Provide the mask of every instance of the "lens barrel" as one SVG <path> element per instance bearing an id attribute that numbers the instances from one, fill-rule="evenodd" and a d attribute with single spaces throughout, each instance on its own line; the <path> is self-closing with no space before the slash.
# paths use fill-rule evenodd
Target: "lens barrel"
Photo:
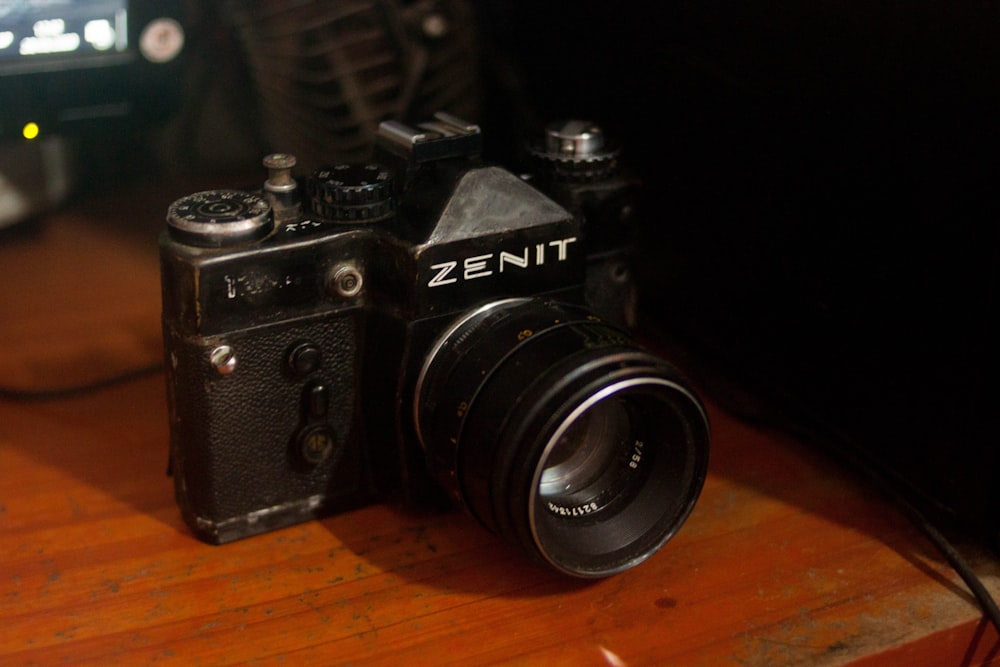
<path id="1" fill-rule="evenodd" d="M 432 473 L 486 528 L 519 545 L 537 559 L 565 573 L 581 577 L 603 577 L 628 569 L 649 557 L 673 535 L 691 512 L 705 479 L 709 451 L 709 427 L 703 406 L 672 365 L 638 347 L 626 333 L 576 306 L 542 299 L 514 299 L 495 302 L 468 314 L 443 333 L 428 355 L 415 388 L 414 411 L 416 428 Z"/>

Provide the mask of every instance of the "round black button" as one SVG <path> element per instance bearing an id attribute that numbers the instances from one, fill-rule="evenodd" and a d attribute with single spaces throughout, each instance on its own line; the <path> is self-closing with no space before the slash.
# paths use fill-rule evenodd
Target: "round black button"
<path id="1" fill-rule="evenodd" d="M 296 376 L 305 376 L 319 369 L 322 364 L 322 351 L 317 345 L 307 342 L 303 342 L 293 347 L 289 353 L 288 358 L 288 363 L 291 370 Z"/>

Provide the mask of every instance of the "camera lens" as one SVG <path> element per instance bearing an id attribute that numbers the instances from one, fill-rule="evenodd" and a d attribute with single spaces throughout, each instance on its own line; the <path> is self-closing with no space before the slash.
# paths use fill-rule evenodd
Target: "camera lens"
<path id="1" fill-rule="evenodd" d="M 670 364 L 638 347 L 626 334 L 580 308 L 543 299 L 518 299 L 494 302 L 462 317 L 439 338 L 427 357 L 417 383 L 414 404 L 417 431 L 434 477 L 487 528 L 522 547 L 537 559 L 567 574 L 599 578 L 625 570 L 645 560 L 672 536 L 688 516 L 700 492 L 708 464 L 709 428 L 701 403 Z"/>

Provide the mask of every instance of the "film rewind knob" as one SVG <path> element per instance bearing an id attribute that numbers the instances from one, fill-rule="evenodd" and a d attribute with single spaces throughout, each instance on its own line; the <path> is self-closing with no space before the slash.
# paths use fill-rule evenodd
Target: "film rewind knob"
<path id="1" fill-rule="evenodd" d="M 212 190 L 189 195 L 174 202 L 168 209 L 167 220 L 169 234 L 178 242 L 201 247 L 224 247 L 260 239 L 268 235 L 274 227 L 271 205 L 266 199 L 251 193 L 235 190 Z"/>
<path id="2" fill-rule="evenodd" d="M 555 181 L 574 182 L 591 182 L 607 178 L 616 172 L 620 148 L 613 142 L 608 140 L 600 126 L 588 121 L 580 120 L 568 120 L 551 123 L 545 129 L 541 142 L 529 147 L 529 151 L 544 174 Z"/>

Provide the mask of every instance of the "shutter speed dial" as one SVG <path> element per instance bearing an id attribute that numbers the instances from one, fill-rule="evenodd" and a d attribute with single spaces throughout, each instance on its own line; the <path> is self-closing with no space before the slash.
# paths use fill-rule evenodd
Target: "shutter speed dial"
<path id="1" fill-rule="evenodd" d="M 175 201 L 168 209 L 167 220 L 169 233 L 177 241 L 201 247 L 223 247 L 260 239 L 269 234 L 273 228 L 273 218 L 270 204 L 266 199 L 251 193 L 234 190 L 214 190 L 196 193 Z"/>

